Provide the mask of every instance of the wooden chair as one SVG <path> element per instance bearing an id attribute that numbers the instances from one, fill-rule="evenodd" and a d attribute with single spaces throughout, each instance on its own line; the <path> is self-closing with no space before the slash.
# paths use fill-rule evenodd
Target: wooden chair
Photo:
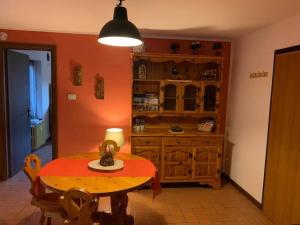
<path id="1" fill-rule="evenodd" d="M 62 206 L 66 212 L 67 216 L 68 223 L 72 225 L 88 225 L 95 224 L 92 218 L 93 218 L 93 214 L 96 213 L 98 206 L 98 200 L 94 198 L 86 191 L 82 189 L 77 189 L 73 188 L 73 189 L 68 190 L 64 195 L 60 197 L 59 202 Z"/>
<path id="2" fill-rule="evenodd" d="M 43 225 L 46 217 L 47 217 L 47 225 L 51 225 L 52 215 L 58 216 L 57 215 L 61 217 L 63 210 L 58 201 L 60 196 L 60 194 L 56 193 L 47 193 L 44 188 L 40 185 L 37 185 L 38 174 L 41 168 L 41 162 L 40 158 L 36 155 L 35 154 L 31 154 L 25 158 L 25 162 L 23 170 L 24 172 L 28 177 L 31 183 L 30 193 L 31 193 L 33 197 L 32 196 L 31 204 L 35 206 L 40 208 L 42 213 L 40 220 L 40 225 Z"/>

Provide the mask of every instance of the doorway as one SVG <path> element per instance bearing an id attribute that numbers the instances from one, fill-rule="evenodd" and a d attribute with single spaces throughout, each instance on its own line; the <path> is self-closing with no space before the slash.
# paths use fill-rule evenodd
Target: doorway
<path id="1" fill-rule="evenodd" d="M 300 70 L 300 46 L 289 48 L 275 51 L 273 80 L 268 139 L 266 166 L 263 200 L 263 211 L 271 220 L 275 225 L 283 225 L 300 224 L 300 133 L 300 111 L 299 92 L 300 78 L 299 74 Z"/>
<path id="2" fill-rule="evenodd" d="M 0 115 L 0 119 L 1 131 L 0 135 L 1 152 L 0 156 L 2 163 L 0 165 L 2 180 L 12 176 L 19 172 L 23 166 L 25 156 L 31 153 L 35 153 L 41 156 L 44 161 L 56 158 L 57 154 L 56 93 L 56 55 L 55 46 L 35 45 L 4 43 L 0 43 L 0 55 L 2 67 L 0 83 L 1 88 L 0 99 L 1 110 Z"/>

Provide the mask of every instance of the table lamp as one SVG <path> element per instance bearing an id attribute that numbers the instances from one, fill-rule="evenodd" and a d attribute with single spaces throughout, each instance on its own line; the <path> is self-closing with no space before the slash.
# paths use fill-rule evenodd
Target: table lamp
<path id="1" fill-rule="evenodd" d="M 116 142 L 117 143 L 117 147 L 119 148 L 123 146 L 125 142 L 124 140 L 123 129 L 119 128 L 107 128 L 105 134 L 104 141 L 108 140 L 112 140 Z"/>

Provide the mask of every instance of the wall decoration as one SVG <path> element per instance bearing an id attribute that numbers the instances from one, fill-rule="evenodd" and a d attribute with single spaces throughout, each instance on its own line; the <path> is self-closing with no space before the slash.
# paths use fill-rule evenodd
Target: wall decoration
<path id="1" fill-rule="evenodd" d="M 83 82 L 83 78 L 82 67 L 81 65 L 76 65 L 74 68 L 74 85 L 77 86 L 81 86 Z"/>
<path id="2" fill-rule="evenodd" d="M 104 81 L 103 77 L 102 77 L 98 74 L 96 74 L 95 83 L 95 95 L 96 99 L 104 99 Z"/>
<path id="3" fill-rule="evenodd" d="M 250 74 L 250 78 L 258 78 L 267 77 L 268 76 L 268 72 L 263 71 L 261 72 L 251 72 Z"/>

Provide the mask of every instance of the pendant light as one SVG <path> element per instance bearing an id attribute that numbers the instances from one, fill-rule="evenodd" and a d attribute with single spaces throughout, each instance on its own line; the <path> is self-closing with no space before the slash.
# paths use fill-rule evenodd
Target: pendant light
<path id="1" fill-rule="evenodd" d="M 122 6 L 122 1 L 125 1 L 123 0 L 119 0 L 119 2 L 116 6 L 114 10 L 114 14 L 113 19 L 105 24 L 101 30 L 99 36 L 98 42 L 105 45 L 118 46 L 129 47 L 134 46 L 138 46 L 142 44 L 141 36 L 136 26 L 128 20 L 127 12 L 126 8 Z"/>

